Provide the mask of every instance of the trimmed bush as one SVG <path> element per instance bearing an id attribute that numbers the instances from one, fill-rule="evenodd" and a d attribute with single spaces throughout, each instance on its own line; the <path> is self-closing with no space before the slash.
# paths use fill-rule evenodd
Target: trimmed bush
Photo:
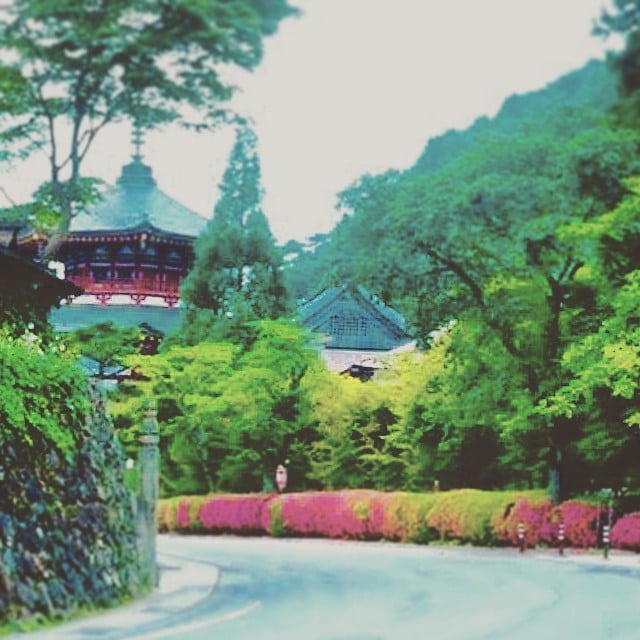
<path id="1" fill-rule="evenodd" d="M 158 522 L 158 530 L 163 533 L 176 531 L 177 525 L 177 510 L 178 498 L 172 498 L 170 499 L 163 499 L 158 502 L 157 514 Z"/>
<path id="2" fill-rule="evenodd" d="M 209 497 L 203 501 L 194 520 L 200 524 L 203 530 L 221 532 L 230 532 L 246 534 L 251 533 L 267 533 L 269 529 L 269 503 L 273 497 L 267 495 L 218 495 Z"/>
<path id="3" fill-rule="evenodd" d="M 640 551 L 640 512 L 634 512 L 623 516 L 616 522 L 612 529 L 611 537 L 613 546 L 618 548 L 636 551 Z"/>
<path id="4" fill-rule="evenodd" d="M 495 512 L 492 517 L 491 525 L 497 542 L 517 546 L 518 542 L 517 526 L 521 523 L 525 526 L 525 546 L 533 546 L 540 544 L 543 540 L 548 541 L 551 535 L 552 527 L 549 523 L 549 519 L 552 509 L 552 504 L 548 497 L 541 495 L 540 496 L 520 497 L 507 504 L 503 512 Z"/>
<path id="5" fill-rule="evenodd" d="M 480 545 L 494 543 L 499 540 L 494 524 L 497 519 L 508 511 L 509 505 L 515 503 L 523 492 L 503 491 L 490 492 L 471 489 L 463 489 L 437 494 L 437 502 L 427 516 L 427 524 L 436 531 L 441 540 L 453 540 Z"/>
<path id="6" fill-rule="evenodd" d="M 283 527 L 285 532 L 295 535 L 317 536 L 332 538 L 363 539 L 368 537 L 369 531 L 367 526 L 370 509 L 369 503 L 373 493 L 362 491 L 344 491 L 342 492 L 314 492 L 282 495 L 280 499 L 281 505 L 280 515 Z"/>
<path id="7" fill-rule="evenodd" d="M 425 543 L 434 538 L 434 534 L 427 525 L 426 516 L 436 503 L 438 494 L 416 494 L 401 492 L 386 494 L 378 494 L 373 500 L 369 526 L 371 537 L 384 538 L 389 540 L 419 543 Z"/>
<path id="8" fill-rule="evenodd" d="M 543 491 L 502 491 L 490 492 L 467 489 L 438 493 L 381 492 L 372 490 L 352 490 L 282 494 L 217 495 L 203 497 L 193 496 L 160 501 L 159 526 L 166 531 L 198 531 L 218 533 L 257 534 L 266 533 L 273 536 L 302 536 L 365 540 L 384 539 L 403 542 L 427 543 L 436 539 L 481 545 L 500 543 L 517 546 L 517 529 L 519 522 L 525 525 L 527 546 L 557 543 L 558 523 L 564 523 L 566 544 L 576 547 L 592 547 L 597 545 L 599 506 L 579 501 L 569 501 L 554 507 Z M 640 513 L 619 520 L 613 542 L 620 540 L 631 549 L 640 548 Z"/>
<path id="9" fill-rule="evenodd" d="M 568 501 L 554 507 L 549 519 L 549 523 L 563 522 L 565 526 L 565 539 L 570 546 L 584 548 L 596 547 L 598 543 L 598 521 L 601 510 L 599 506 L 576 501 Z M 545 541 L 549 543 L 555 542 L 556 528 L 547 527 L 543 532 Z"/>

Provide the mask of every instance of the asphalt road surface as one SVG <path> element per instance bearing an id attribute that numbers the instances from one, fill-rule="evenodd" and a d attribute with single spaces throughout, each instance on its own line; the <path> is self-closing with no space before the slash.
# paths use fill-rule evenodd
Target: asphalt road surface
<path id="1" fill-rule="evenodd" d="M 160 550 L 165 557 L 215 564 L 220 569 L 219 582 L 209 597 L 175 618 L 175 627 L 130 629 L 130 637 L 142 640 L 157 640 L 161 638 L 241 640 L 313 640 L 514 639 L 579 640 L 640 639 L 640 565 L 617 566 L 595 557 L 595 562 L 577 562 L 550 554 L 518 553 L 513 551 L 313 540 L 282 540 L 221 537 L 160 537 Z"/>

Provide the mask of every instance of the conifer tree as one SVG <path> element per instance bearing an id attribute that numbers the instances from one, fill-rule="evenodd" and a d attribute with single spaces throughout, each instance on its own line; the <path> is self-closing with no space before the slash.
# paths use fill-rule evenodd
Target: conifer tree
<path id="1" fill-rule="evenodd" d="M 256 135 L 248 126 L 238 128 L 237 136 L 221 186 L 221 196 L 214 209 L 214 215 L 195 245 L 195 263 L 182 288 L 182 297 L 192 309 L 209 309 L 215 319 L 228 318 L 244 319 L 265 318 L 275 319 L 286 314 L 290 308 L 289 297 L 284 281 L 282 252 L 275 243 L 262 207 L 263 192 L 261 187 L 260 164 L 256 148 Z"/>

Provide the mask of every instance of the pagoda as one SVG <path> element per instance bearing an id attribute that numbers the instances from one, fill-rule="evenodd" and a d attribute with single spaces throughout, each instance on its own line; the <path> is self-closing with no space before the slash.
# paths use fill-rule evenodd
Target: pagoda
<path id="1" fill-rule="evenodd" d="M 180 287 L 194 260 L 193 241 L 208 223 L 206 219 L 168 196 L 158 189 L 150 167 L 141 160 L 139 136 L 132 161 L 124 166 L 116 185 L 108 188 L 100 201 L 86 211 L 74 217 L 56 253 L 57 260 L 64 264 L 65 278 L 85 291 L 53 314 L 53 322 L 62 331 L 108 320 L 128 325 L 138 325 L 143 322 L 163 331 L 171 330 L 179 324 Z"/>

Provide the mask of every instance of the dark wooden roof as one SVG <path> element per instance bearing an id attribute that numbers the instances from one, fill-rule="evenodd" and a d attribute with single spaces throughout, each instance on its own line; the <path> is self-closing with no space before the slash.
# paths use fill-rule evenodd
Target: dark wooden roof
<path id="1" fill-rule="evenodd" d="M 68 281 L 57 278 L 54 274 L 40 265 L 8 249 L 0 247 L 0 318 L 11 315 L 11 311 L 15 310 L 18 314 L 26 316 L 31 313 L 45 317 L 50 308 L 58 305 L 65 298 L 79 295 L 84 291 Z"/>

